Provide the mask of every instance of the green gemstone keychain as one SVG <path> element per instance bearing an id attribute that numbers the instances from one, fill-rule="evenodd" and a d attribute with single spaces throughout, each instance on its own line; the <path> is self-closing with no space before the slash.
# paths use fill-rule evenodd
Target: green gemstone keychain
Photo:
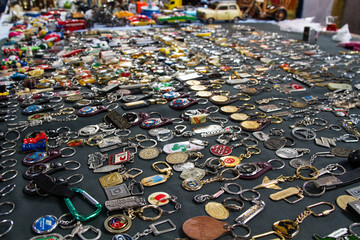
<path id="1" fill-rule="evenodd" d="M 335 210 L 335 206 L 333 204 L 326 202 L 320 202 L 307 206 L 305 211 L 300 214 L 296 219 L 297 220 L 293 221 L 288 219 L 278 221 L 273 224 L 273 229 L 277 232 L 279 233 L 286 238 L 292 238 L 296 236 L 299 232 L 300 231 L 299 224 L 303 222 L 305 218 L 311 215 L 315 216 L 316 217 L 320 217 L 329 215 L 331 212 Z M 320 213 L 316 213 L 310 209 L 321 205 L 327 205 L 331 207 L 331 208 Z"/>

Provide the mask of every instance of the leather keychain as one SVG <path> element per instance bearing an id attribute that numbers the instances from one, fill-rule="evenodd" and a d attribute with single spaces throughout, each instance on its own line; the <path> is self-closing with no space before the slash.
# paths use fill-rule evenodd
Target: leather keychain
<path id="1" fill-rule="evenodd" d="M 121 107 L 126 110 L 139 108 L 146 107 L 150 105 L 157 104 L 165 104 L 167 103 L 166 99 L 162 99 L 160 98 L 158 99 L 140 100 L 141 101 L 130 102 L 122 104 Z"/>
<path id="2" fill-rule="evenodd" d="M 157 118 L 150 118 L 143 121 L 140 125 L 141 128 L 145 129 L 149 129 L 161 127 L 166 125 L 171 124 L 175 121 L 173 120 L 179 120 L 181 121 L 176 123 L 182 123 L 183 121 L 183 119 L 175 118 L 172 119 L 163 117 L 159 114 L 161 113 L 153 112 L 149 114 L 156 114 L 160 116 Z"/>
<path id="3" fill-rule="evenodd" d="M 189 219 L 185 221 L 182 227 L 183 231 L 190 239 L 197 240 L 214 240 L 228 234 L 232 235 L 235 239 L 247 239 L 248 235 L 249 237 L 251 233 L 251 229 L 244 224 L 238 223 L 231 225 L 225 222 L 220 221 L 208 216 L 198 216 Z M 247 232 L 247 234 L 240 236 L 235 234 L 234 230 L 232 230 L 236 227 L 240 227 L 244 228 Z"/>
<path id="4" fill-rule="evenodd" d="M 48 104 L 44 105 L 33 105 L 26 107 L 23 111 L 22 109 L 22 114 L 26 115 L 30 115 L 38 113 L 40 113 L 48 111 L 52 111 L 63 108 L 64 106 L 64 104 L 60 103 L 62 104 L 56 104 L 52 105 Z"/>
<path id="5" fill-rule="evenodd" d="M 77 116 L 82 117 L 89 117 L 98 114 L 102 112 L 106 112 L 110 110 L 116 109 L 118 106 L 118 104 L 117 103 L 113 103 L 106 106 L 102 105 L 96 106 L 87 106 L 80 109 L 78 111 L 76 114 Z"/>
<path id="6" fill-rule="evenodd" d="M 135 126 L 150 118 L 150 113 L 142 112 L 125 112 L 127 113 L 123 113 L 122 115 L 128 122 L 131 126 Z"/>
<path id="7" fill-rule="evenodd" d="M 178 110 L 182 110 L 187 108 L 193 105 L 198 104 L 206 104 L 208 103 L 208 100 L 206 99 L 201 99 L 203 98 L 198 99 L 190 98 L 178 98 L 173 100 L 169 103 L 169 107 Z M 200 100 L 203 100 L 203 102 L 201 103 L 200 102 Z"/>

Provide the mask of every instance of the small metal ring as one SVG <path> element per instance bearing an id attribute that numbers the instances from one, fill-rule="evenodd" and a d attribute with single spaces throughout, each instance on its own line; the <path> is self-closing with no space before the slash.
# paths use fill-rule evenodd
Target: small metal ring
<path id="1" fill-rule="evenodd" d="M 155 205 L 146 205 L 142 207 L 139 210 L 138 215 L 142 220 L 147 221 L 154 221 L 159 219 L 162 215 L 163 211 L 159 206 Z M 153 217 L 149 217 L 143 216 L 143 213 L 145 209 L 147 209 L 148 208 L 152 208 L 158 211 L 159 212 L 157 216 Z"/>
<path id="2" fill-rule="evenodd" d="M 226 183 L 222 188 L 226 193 L 236 195 L 240 194 L 242 192 L 242 188 L 240 184 L 236 183 Z M 229 187 L 229 186 L 233 186 L 231 185 L 237 186 L 239 189 L 239 191 L 235 192 L 230 190 Z"/>
<path id="3" fill-rule="evenodd" d="M 71 147 L 66 147 L 61 149 L 60 148 L 61 156 L 62 157 L 69 157 L 73 156 L 76 152 L 75 148 Z M 67 155 L 62 154 L 63 151 L 68 149 L 73 151 L 73 152 Z"/>
<path id="4" fill-rule="evenodd" d="M 101 128 L 97 125 L 89 125 L 87 126 L 86 126 L 80 129 L 79 130 L 78 132 L 80 136 L 87 136 L 96 134 L 100 129 Z"/>
<path id="5" fill-rule="evenodd" d="M 85 142 L 87 145 L 92 146 L 96 146 L 100 145 L 104 142 L 104 138 L 102 136 L 98 135 L 96 135 L 89 137 Z"/>
<path id="6" fill-rule="evenodd" d="M 311 193 L 307 191 L 309 190 L 306 190 L 306 186 L 310 183 L 312 183 L 315 181 L 307 181 L 305 182 L 304 183 L 302 189 L 305 194 L 310 197 L 319 197 L 323 195 L 326 191 L 326 188 L 324 187 L 321 188 L 321 192 L 317 193 Z"/>
<path id="7" fill-rule="evenodd" d="M 233 197 L 227 197 L 229 198 L 225 198 L 222 203 L 223 203 L 224 207 L 231 211 L 241 211 L 243 208 L 244 207 L 244 203 L 241 199 Z M 234 201 L 240 204 L 241 205 L 232 204 L 228 204 L 226 203 L 230 201 Z"/>
<path id="8" fill-rule="evenodd" d="M 326 119 L 320 118 L 314 118 L 314 125 L 321 126 L 325 126 L 329 123 L 328 122 Z"/>
<path id="9" fill-rule="evenodd" d="M 284 138 L 286 140 L 285 145 L 285 147 L 289 147 L 294 146 L 296 142 L 294 141 L 296 140 L 290 137 L 285 137 L 287 136 L 281 138 Z M 290 141 L 290 143 L 289 144 L 286 142 Z"/>
<path id="10" fill-rule="evenodd" d="M 13 184 L 9 184 L 4 187 L 1 189 L 0 190 L 0 197 L 4 197 L 5 196 L 14 190 L 16 186 L 16 184 L 12 183 Z"/>
<path id="11" fill-rule="evenodd" d="M 74 185 L 81 182 L 84 178 L 84 175 L 82 174 L 75 174 L 73 175 L 72 175 L 66 178 L 67 182 L 68 180 L 68 185 Z M 79 178 L 78 180 L 73 182 L 69 182 L 70 178 L 71 179 L 74 178 Z"/>
<path id="12" fill-rule="evenodd" d="M 236 223 L 232 225 L 231 226 L 231 230 L 230 228 L 231 235 L 235 238 L 245 238 L 249 237 L 251 233 L 251 229 L 247 225 L 240 223 Z M 233 229 L 235 228 L 233 227 L 241 227 L 245 229 L 248 233 L 244 235 L 241 236 L 236 234 Z"/>
<path id="13" fill-rule="evenodd" d="M 360 227 L 360 223 L 353 223 L 349 226 L 348 230 L 349 228 L 349 233 L 357 237 L 360 237 L 360 236 L 353 231 L 353 228 L 356 227 Z"/>
<path id="14" fill-rule="evenodd" d="M 156 147 L 158 143 L 157 142 L 156 140 L 147 138 L 148 139 L 145 139 L 138 141 L 138 146 L 140 146 L 142 148 L 152 148 Z M 141 144 L 145 142 L 151 142 L 154 144 L 150 146 L 144 146 Z"/>
<path id="15" fill-rule="evenodd" d="M 61 109 L 59 112 L 60 114 L 65 115 L 70 115 L 74 113 L 75 111 L 75 109 L 70 107 L 68 107 Z"/>
<path id="16" fill-rule="evenodd" d="M 283 160 L 279 159 L 271 159 L 267 161 L 268 163 L 275 162 L 280 162 L 281 166 L 279 167 L 275 167 L 271 165 L 273 170 L 277 170 L 281 169 L 285 167 L 285 162 Z"/>
<path id="17" fill-rule="evenodd" d="M 8 170 L 0 174 L 1 178 L 1 180 L 2 182 L 7 181 L 13 179 L 18 175 L 18 171 L 15 169 L 11 169 L 9 170 Z M 13 174 L 10 177 L 6 178 L 3 177 L 8 174 Z"/>
<path id="18" fill-rule="evenodd" d="M 5 150 L 6 149 L 12 149 L 16 147 L 17 143 L 16 141 L 6 141 L 2 143 L 1 144 L 1 148 Z M 10 146 L 5 146 L 8 145 Z"/>
<path id="19" fill-rule="evenodd" d="M 65 168 L 65 170 L 67 170 L 71 171 L 79 169 L 81 166 L 80 162 L 73 160 L 68 160 L 67 162 L 66 160 L 63 164 L 63 165 Z M 70 164 L 74 164 L 77 166 L 72 168 L 70 167 L 66 167 L 66 165 L 72 165 Z"/>
<path id="20" fill-rule="evenodd" d="M 17 162 L 17 159 L 12 158 L 10 159 L 6 159 L 0 162 L 0 167 L 3 168 L 10 168 L 16 166 Z M 10 162 L 10 164 L 6 164 L 8 163 Z"/>
<path id="21" fill-rule="evenodd" d="M 306 166 L 301 166 L 296 169 L 296 175 L 299 179 L 308 181 L 309 180 L 314 180 L 318 178 L 319 174 L 319 172 L 317 168 L 313 166 L 309 165 L 304 165 Z M 315 175 L 311 177 L 308 177 L 302 176 L 300 170 L 302 170 L 303 169 L 310 169 L 314 171 Z"/>
<path id="22" fill-rule="evenodd" d="M 241 173 L 238 169 L 234 168 L 226 168 L 222 170 L 219 175 L 220 175 L 220 176 L 223 180 L 224 181 L 234 181 L 236 180 L 240 177 Z M 223 176 L 226 171 L 231 171 L 236 172 L 237 175 L 236 176 L 231 178 L 227 178 L 223 177 Z"/>
<path id="23" fill-rule="evenodd" d="M 184 119 L 178 118 L 172 118 L 172 120 L 171 118 L 172 122 L 177 124 L 185 122 L 184 121 Z"/>
<path id="24" fill-rule="evenodd" d="M 131 130 L 127 129 L 116 129 L 114 133 L 115 136 L 124 137 L 129 136 L 131 134 Z M 124 131 L 124 134 L 119 134 L 122 133 L 123 133 Z"/>
<path id="25" fill-rule="evenodd" d="M 5 140 L 9 142 L 16 141 L 18 141 L 20 138 L 20 132 L 17 130 L 10 130 L 6 132 L 5 135 Z M 8 135 L 13 132 L 17 134 L 17 136 L 13 139 L 9 139 Z"/>
<path id="26" fill-rule="evenodd" d="M 251 189 L 244 189 L 239 195 L 243 200 L 251 202 L 254 201 L 259 200 L 261 195 L 260 194 L 257 190 Z M 246 198 L 244 195 L 244 193 L 245 193 L 248 192 L 255 194 L 250 198 Z"/>
<path id="27" fill-rule="evenodd" d="M 63 229 L 71 229 L 75 227 L 76 225 L 76 219 L 74 218 L 73 217 L 71 213 L 66 213 L 64 214 L 59 217 L 57 223 L 58 221 L 58 226 Z M 64 218 L 69 218 L 67 217 L 72 217 L 72 219 L 70 220 L 64 220 Z"/>
<path id="28" fill-rule="evenodd" d="M 64 129 L 67 134 L 71 132 L 71 128 L 66 126 L 61 126 L 63 127 L 60 127 L 56 129 L 56 133 L 61 134 L 60 131 Z"/>
<path id="29" fill-rule="evenodd" d="M 158 204 L 165 200 L 169 200 L 170 202 L 174 204 L 175 207 L 174 210 L 169 210 L 171 211 L 163 210 L 162 208 L 162 214 L 166 214 L 167 215 L 172 214 L 176 212 L 181 208 L 181 204 L 176 201 L 177 199 L 177 197 L 176 196 L 172 196 L 168 197 L 165 197 L 158 200 L 157 199 L 156 206 L 160 205 Z"/>
<path id="30" fill-rule="evenodd" d="M 145 135 L 141 134 L 137 134 L 135 137 L 135 139 L 137 142 L 141 142 L 140 141 L 148 139 L 149 138 Z"/>
<path id="31" fill-rule="evenodd" d="M 12 213 L 15 208 L 15 204 L 12 202 L 8 201 L 6 202 L 2 202 L 1 201 L 0 206 L 6 205 L 10 205 L 11 207 L 11 209 L 5 212 L 1 212 L 0 215 L 0 216 L 7 215 L 11 213 Z"/>
<path id="32" fill-rule="evenodd" d="M 198 98 L 200 99 L 195 99 L 197 100 L 199 105 L 204 105 L 208 103 L 208 100 L 204 98 Z"/>
<path id="33" fill-rule="evenodd" d="M 0 225 L 4 223 L 5 223 L 9 222 L 10 224 L 9 228 L 2 233 L 0 233 L 0 237 L 4 236 L 5 235 L 9 232 L 10 232 L 13 226 L 13 221 L 8 219 L 7 219 L 0 221 Z"/>
<path id="34" fill-rule="evenodd" d="M 338 132 L 336 131 L 341 131 L 342 129 L 342 127 L 338 125 L 334 124 L 330 124 L 329 127 L 330 130 L 334 131 Z"/>
<path id="35" fill-rule="evenodd" d="M 2 118 L 6 121 L 12 121 L 18 118 L 17 117 L 16 115 L 6 115 Z"/>
<path id="36" fill-rule="evenodd" d="M 209 111 L 209 114 L 211 114 L 215 113 L 219 111 L 219 107 L 214 105 L 210 106 L 209 106 L 205 109 Z M 215 110 L 211 111 L 212 107 L 214 109 Z"/>
<path id="37" fill-rule="evenodd" d="M 0 157 L 5 157 L 10 156 L 16 153 L 16 150 L 14 149 L 6 149 L 0 152 Z"/>
<path id="38" fill-rule="evenodd" d="M 252 148 L 256 148 L 258 146 L 258 142 L 257 140 L 250 137 L 248 137 L 240 140 L 241 144 L 247 148 L 254 147 Z M 252 145 L 246 144 L 245 141 L 249 141 L 255 143 Z"/>

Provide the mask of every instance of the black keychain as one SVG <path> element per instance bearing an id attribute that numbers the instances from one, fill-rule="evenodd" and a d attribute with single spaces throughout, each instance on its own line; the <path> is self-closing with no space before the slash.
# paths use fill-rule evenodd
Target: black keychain
<path id="1" fill-rule="evenodd" d="M 22 114 L 26 115 L 30 115 L 38 113 L 40 113 L 48 111 L 52 111 L 63 108 L 64 106 L 64 104 L 60 103 L 62 104 L 57 104 L 49 105 L 51 104 L 37 105 L 33 105 L 29 106 L 24 109 L 23 108 Z"/>
<path id="2" fill-rule="evenodd" d="M 151 118 L 147 119 L 140 124 L 140 127 L 144 129 L 149 129 L 161 127 L 165 125 L 171 124 L 175 121 L 173 120 L 179 120 L 181 121 L 176 123 L 182 123 L 183 121 L 183 119 L 177 118 L 172 118 L 174 119 L 162 117 L 160 113 L 154 112 L 153 112 L 149 114 L 156 114 L 160 117 L 156 118 Z"/>
<path id="3" fill-rule="evenodd" d="M 127 121 L 131 126 L 135 126 L 141 123 L 145 120 L 150 118 L 150 113 L 142 112 L 127 112 L 123 114 L 122 115 Z"/>

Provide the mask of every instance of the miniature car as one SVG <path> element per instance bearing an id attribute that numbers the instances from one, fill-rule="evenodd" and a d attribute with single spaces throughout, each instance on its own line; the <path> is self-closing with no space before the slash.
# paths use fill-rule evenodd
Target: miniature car
<path id="1" fill-rule="evenodd" d="M 205 21 L 209 24 L 213 24 L 215 20 L 232 20 L 236 22 L 242 19 L 242 12 L 236 2 L 232 2 L 230 1 L 228 2 L 214 2 L 208 5 L 208 8 L 201 8 L 197 9 L 197 18 L 201 20 L 201 21 Z"/>
<path id="2" fill-rule="evenodd" d="M 186 15 L 182 13 L 176 12 L 165 16 L 167 15 L 158 16 L 156 20 L 157 24 L 161 24 L 176 23 L 182 22 L 191 23 L 196 21 L 196 17 L 190 15 Z"/>
<path id="3" fill-rule="evenodd" d="M 144 15 L 139 15 L 135 21 L 130 21 L 130 26 L 137 26 L 154 25 L 155 23 L 155 21 Z"/>

